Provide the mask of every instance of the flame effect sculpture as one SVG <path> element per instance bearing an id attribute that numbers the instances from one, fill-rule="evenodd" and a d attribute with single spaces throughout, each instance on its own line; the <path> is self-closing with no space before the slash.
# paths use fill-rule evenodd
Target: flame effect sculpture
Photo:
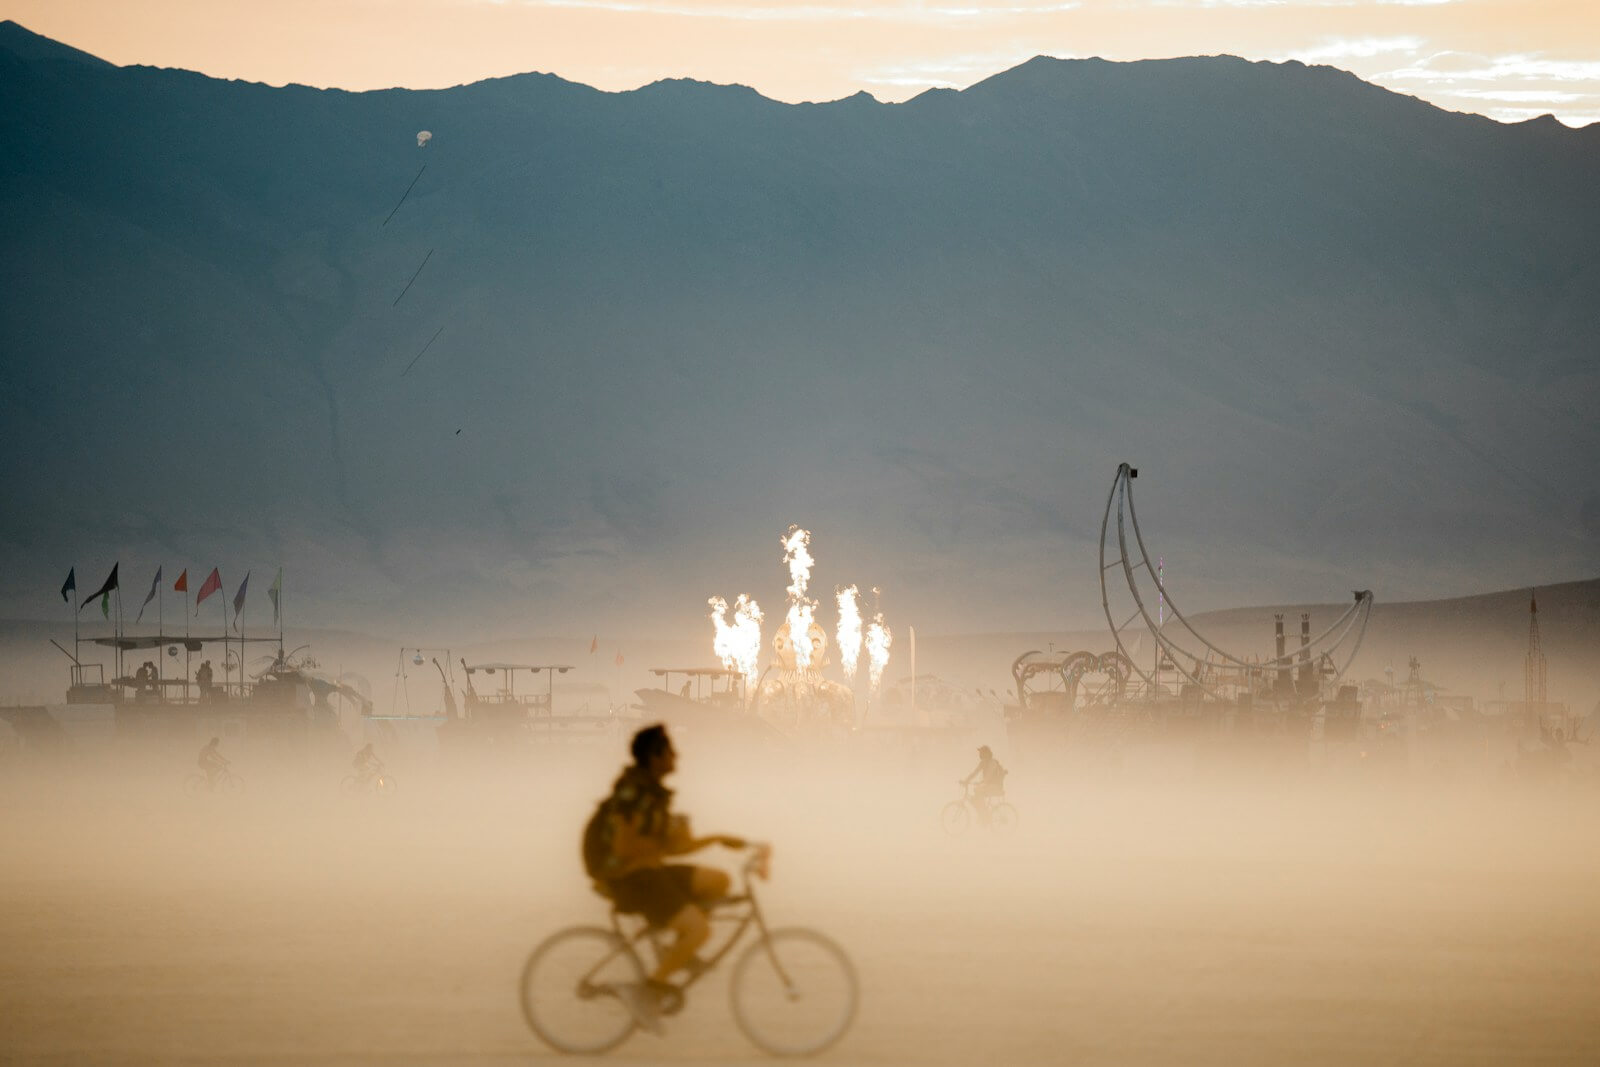
<path id="1" fill-rule="evenodd" d="M 761 715 L 785 732 L 798 733 L 852 728 L 854 721 L 854 698 L 850 688 L 822 677 L 822 669 L 827 665 L 828 639 L 824 630 L 815 620 L 815 602 L 806 595 L 814 561 L 809 549 L 810 533 L 794 526 L 782 540 L 783 560 L 789 572 L 788 613 L 771 641 L 775 659 L 754 695 L 754 706 Z"/>

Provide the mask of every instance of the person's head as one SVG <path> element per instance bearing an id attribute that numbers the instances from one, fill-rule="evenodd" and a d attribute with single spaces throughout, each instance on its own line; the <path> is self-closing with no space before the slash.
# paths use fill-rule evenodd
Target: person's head
<path id="1" fill-rule="evenodd" d="M 675 752 L 663 724 L 657 723 L 639 730 L 633 737 L 630 748 L 635 765 L 658 778 L 672 771 L 675 767 Z"/>
<path id="2" fill-rule="evenodd" d="M 982 760 L 992 758 L 992 752 L 989 746 L 985 745 L 978 748 L 978 754 Z"/>
<path id="3" fill-rule="evenodd" d="M 363 747 L 362 752 L 370 754 L 373 750 L 373 744 L 369 742 Z"/>
<path id="4" fill-rule="evenodd" d="M 207 747 L 215 747 L 219 745 L 220 741 L 219 737 L 212 737 L 209 741 Z"/>

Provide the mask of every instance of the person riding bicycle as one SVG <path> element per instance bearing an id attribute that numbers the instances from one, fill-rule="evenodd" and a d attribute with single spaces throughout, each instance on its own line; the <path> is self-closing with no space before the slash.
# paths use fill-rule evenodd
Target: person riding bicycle
<path id="1" fill-rule="evenodd" d="M 695 965 L 697 951 L 710 937 L 709 907 L 728 893 L 731 878 L 719 869 L 666 862 L 667 858 L 692 853 L 717 843 L 734 850 L 745 846 L 743 839 L 728 835 L 692 836 L 687 817 L 671 813 L 672 792 L 662 781 L 676 769 L 676 753 L 662 723 L 639 729 L 631 741 L 632 764 L 624 769 L 585 833 L 584 860 L 597 891 L 611 900 L 619 912 L 642 915 L 652 927 L 671 931 L 676 936 L 645 984 L 617 990 L 644 1028 L 658 1032 L 660 999 L 675 990 L 669 979 L 676 972 Z"/>
<path id="2" fill-rule="evenodd" d="M 197 764 L 206 777 L 206 789 L 214 789 L 218 776 L 230 765 L 230 761 L 223 757 L 218 750 L 220 739 L 214 736 L 200 749 L 197 759 Z"/>
<path id="3" fill-rule="evenodd" d="M 375 754 L 372 743 L 368 743 L 362 749 L 358 751 L 353 759 L 353 766 L 359 782 L 365 786 L 372 778 L 382 773 L 384 764 Z"/>
<path id="4" fill-rule="evenodd" d="M 1004 779 L 1008 772 L 994 756 L 989 746 L 985 745 L 978 748 L 979 762 L 973 771 L 960 782 L 964 786 L 970 785 L 975 777 L 979 782 L 968 800 L 974 808 L 980 821 L 986 823 L 989 818 L 992 803 L 1004 796 Z"/>

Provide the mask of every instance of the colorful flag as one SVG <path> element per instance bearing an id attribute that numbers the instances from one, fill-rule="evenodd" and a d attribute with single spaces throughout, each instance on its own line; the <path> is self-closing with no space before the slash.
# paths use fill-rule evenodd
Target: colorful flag
<path id="1" fill-rule="evenodd" d="M 214 568 L 210 575 L 205 580 L 197 594 L 196 605 L 196 614 L 198 615 L 200 606 L 208 596 L 221 589 L 221 582 L 218 568 Z"/>
<path id="2" fill-rule="evenodd" d="M 80 604 L 80 612 L 82 605 L 92 601 L 97 598 L 103 598 L 102 608 L 103 612 L 108 618 L 108 607 L 104 600 L 108 599 L 110 591 L 118 589 L 118 573 L 120 564 L 115 564 L 112 571 L 101 588 L 88 596 Z"/>
<path id="3" fill-rule="evenodd" d="M 592 654 L 596 652 L 598 647 L 598 637 L 596 633 L 592 639 L 591 643 L 590 652 Z"/>
<path id="4" fill-rule="evenodd" d="M 174 592 L 187 592 L 187 572 L 185 568 L 173 585 Z"/>
<path id="5" fill-rule="evenodd" d="M 103 618 L 109 620 L 109 592 L 102 594 L 100 600 Z"/>
<path id="6" fill-rule="evenodd" d="M 273 622 L 276 626 L 280 620 L 279 600 L 281 591 L 282 573 L 281 565 L 274 580 L 268 592 L 273 605 Z"/>
<path id="7" fill-rule="evenodd" d="M 615 664 L 619 667 L 623 665 L 624 661 L 623 655 L 619 650 L 615 658 Z"/>
<path id="8" fill-rule="evenodd" d="M 136 624 L 142 620 L 142 613 L 149 603 L 157 594 L 162 577 L 162 567 L 158 565 L 158 569 L 153 579 L 151 586 L 136 618 Z"/>
<path id="9" fill-rule="evenodd" d="M 247 588 L 250 572 L 247 571 L 246 577 L 242 580 L 233 601 L 234 615 L 234 626 L 237 630 L 239 617 L 246 599 Z"/>
<path id="10" fill-rule="evenodd" d="M 63 598 L 64 602 L 69 602 L 68 591 L 76 591 L 75 574 L 75 567 L 69 569 L 69 574 L 64 584 L 61 589 L 61 594 Z"/>

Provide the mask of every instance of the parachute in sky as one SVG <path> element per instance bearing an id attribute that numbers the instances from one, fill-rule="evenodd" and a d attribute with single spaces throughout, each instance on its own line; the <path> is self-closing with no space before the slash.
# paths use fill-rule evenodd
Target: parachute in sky
<path id="1" fill-rule="evenodd" d="M 417 146 L 421 148 L 426 146 L 433 136 L 431 132 L 426 130 L 422 130 L 417 133 Z"/>

